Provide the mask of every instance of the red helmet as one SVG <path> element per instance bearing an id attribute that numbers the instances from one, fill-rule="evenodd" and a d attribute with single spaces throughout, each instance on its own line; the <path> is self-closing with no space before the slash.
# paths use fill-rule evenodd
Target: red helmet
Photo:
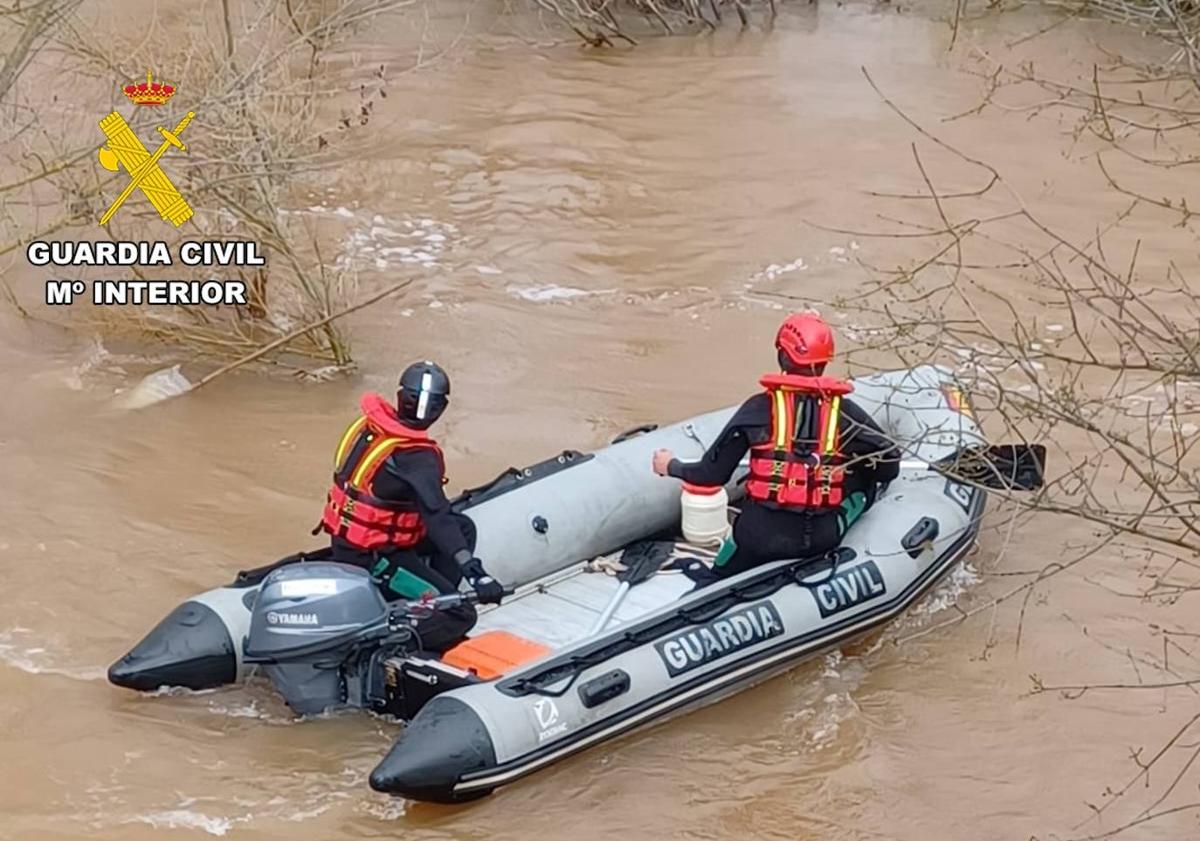
<path id="1" fill-rule="evenodd" d="M 776 347 L 786 359 L 796 366 L 812 366 L 825 364 L 832 360 L 834 352 L 834 336 L 828 324 L 815 312 L 803 312 L 789 316 L 780 327 L 776 337 Z"/>

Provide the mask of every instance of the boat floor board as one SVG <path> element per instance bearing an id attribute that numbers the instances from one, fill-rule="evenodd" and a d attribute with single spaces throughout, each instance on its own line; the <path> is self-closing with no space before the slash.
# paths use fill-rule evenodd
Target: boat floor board
<path id="1" fill-rule="evenodd" d="M 555 648 L 571 644 L 587 635 L 620 586 L 616 576 L 579 568 L 573 575 L 559 577 L 531 591 L 519 594 L 505 601 L 503 609 L 481 612 L 475 633 L 493 630 L 504 630 Z M 665 571 L 631 587 L 608 629 L 634 620 L 679 598 L 691 590 L 694 583 L 680 572 Z M 679 554 L 693 555 L 691 548 L 681 543 Z M 617 552 L 603 558 L 615 560 L 621 555 Z"/>

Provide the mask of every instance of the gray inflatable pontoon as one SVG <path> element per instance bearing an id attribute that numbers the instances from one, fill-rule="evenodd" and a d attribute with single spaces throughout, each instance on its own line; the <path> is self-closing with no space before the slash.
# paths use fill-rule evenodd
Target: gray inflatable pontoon
<path id="1" fill-rule="evenodd" d="M 468 641 L 441 659 L 418 653 L 362 569 L 324 562 L 292 563 L 240 576 L 238 582 L 194 597 L 179 607 L 109 671 L 113 683 L 145 691 L 166 684 L 199 688 L 235 682 L 260 663 L 291 705 L 301 713 L 345 704 L 390 713 L 410 722 L 369 779 L 373 789 L 416 799 L 450 802 L 472 799 L 593 745 L 737 691 L 884 625 L 924 596 L 974 544 L 986 494 L 927 468 L 931 463 L 984 440 L 971 416 L 960 411 L 960 394 L 949 370 L 930 366 L 856 379 L 853 397 L 901 445 L 909 461 L 874 506 L 851 529 L 842 547 L 828 556 L 768 564 L 695 592 L 688 576 L 663 570 L 632 586 L 606 629 L 592 633 L 620 584 L 592 561 L 649 537 L 674 537 L 680 520 L 679 484 L 649 471 L 651 452 L 665 446 L 685 459 L 698 457 L 731 416 L 731 408 L 663 428 L 642 430 L 592 454 L 570 451 L 524 470 L 510 470 L 489 485 L 466 493 L 454 503 L 479 529 L 478 553 L 498 579 L 518 588 L 502 605 L 483 609 Z M 706 553 L 680 545 L 677 553 L 702 558 Z M 735 477 L 728 490 L 736 501 L 739 488 Z"/>

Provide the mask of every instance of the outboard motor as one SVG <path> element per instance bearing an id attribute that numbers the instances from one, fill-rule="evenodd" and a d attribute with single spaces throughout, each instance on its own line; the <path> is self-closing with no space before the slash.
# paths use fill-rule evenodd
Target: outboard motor
<path id="1" fill-rule="evenodd" d="M 271 572 L 264 580 L 252 611 L 250 629 L 245 646 L 245 662 L 260 664 L 290 707 L 300 715 L 313 714 L 344 705 L 372 708 L 384 696 L 382 658 L 404 651 L 413 636 L 407 626 L 392 626 L 388 606 L 369 574 L 359 567 L 339 563 L 317 562 L 287 565 Z"/>

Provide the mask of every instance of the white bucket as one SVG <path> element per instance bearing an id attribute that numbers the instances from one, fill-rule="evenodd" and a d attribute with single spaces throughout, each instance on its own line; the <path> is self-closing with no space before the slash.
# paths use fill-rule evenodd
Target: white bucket
<path id="1" fill-rule="evenodd" d="M 681 498 L 682 520 L 682 532 L 687 542 L 698 546 L 717 545 L 723 541 L 730 529 L 727 512 L 728 494 L 723 486 L 711 487 L 701 487 L 684 482 L 682 487 Z"/>

